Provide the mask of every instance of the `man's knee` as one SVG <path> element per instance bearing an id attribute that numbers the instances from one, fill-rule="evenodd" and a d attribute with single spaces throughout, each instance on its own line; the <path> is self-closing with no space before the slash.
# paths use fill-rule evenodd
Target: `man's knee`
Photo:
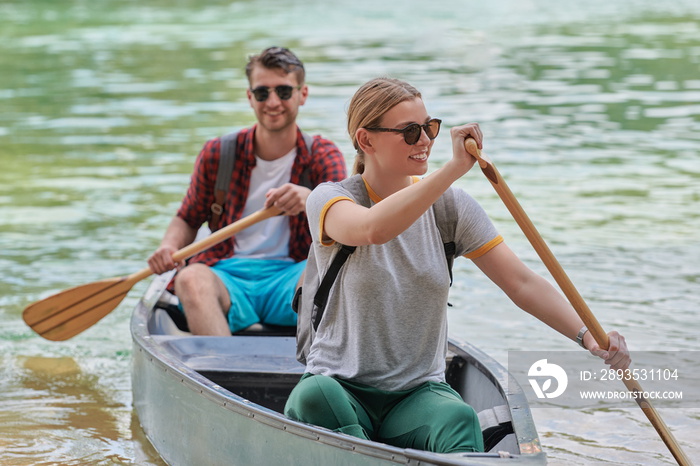
<path id="1" fill-rule="evenodd" d="M 218 307 L 221 312 L 226 313 L 231 305 L 229 293 L 221 279 L 216 275 L 209 266 L 197 263 L 185 267 L 177 273 L 174 286 L 176 295 L 178 296 L 185 312 L 188 316 L 194 312 L 207 314 Z"/>
<path id="2" fill-rule="evenodd" d="M 202 286 L 202 281 L 210 277 L 213 273 L 209 267 L 203 264 L 197 263 L 186 266 L 180 270 L 179 270 L 175 278 L 175 290 L 177 294 L 187 293 L 193 290 L 197 290 Z"/>

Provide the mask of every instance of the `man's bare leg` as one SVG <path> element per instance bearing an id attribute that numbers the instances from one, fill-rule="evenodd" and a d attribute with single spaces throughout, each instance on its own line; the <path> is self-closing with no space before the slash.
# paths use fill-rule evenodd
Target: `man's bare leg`
<path id="1" fill-rule="evenodd" d="M 203 264 L 192 264 L 179 271 L 176 277 L 175 286 L 175 291 L 184 309 L 190 331 L 196 335 L 230 336 L 231 332 L 228 324 L 227 315 L 231 302 L 227 289 L 217 275 L 207 266 Z"/>

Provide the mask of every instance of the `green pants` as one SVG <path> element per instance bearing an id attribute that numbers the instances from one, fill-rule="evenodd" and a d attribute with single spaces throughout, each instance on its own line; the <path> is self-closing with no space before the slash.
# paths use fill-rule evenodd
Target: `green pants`
<path id="1" fill-rule="evenodd" d="M 285 407 L 285 415 L 296 420 L 320 426 L 357 437 L 381 442 L 403 448 L 410 448 L 442 453 L 484 451 L 483 439 L 477 415 L 447 383 L 428 382 L 408 390 L 392 392 L 380 390 L 364 385 L 330 377 L 306 373 L 292 391 Z"/>

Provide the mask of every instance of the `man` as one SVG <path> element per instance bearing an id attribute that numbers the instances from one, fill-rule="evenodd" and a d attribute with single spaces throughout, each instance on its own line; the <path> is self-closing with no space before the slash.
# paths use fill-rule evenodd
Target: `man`
<path id="1" fill-rule="evenodd" d="M 308 97 L 303 63 L 286 48 L 272 47 L 250 58 L 245 70 L 250 86 L 246 94 L 258 120 L 252 128 L 242 129 L 232 143 L 236 149 L 236 157 L 226 197 L 215 189 L 222 138 L 208 140 L 197 159 L 190 186 L 176 215 L 171 222 L 159 247 L 148 260 L 149 267 L 157 274 L 185 265 L 173 263 L 172 254 L 193 241 L 200 226 L 206 221 L 214 231 L 264 207 L 276 205 L 285 215 L 263 221 L 244 230 L 234 237 L 195 256 L 176 275 L 174 287 L 192 333 L 203 335 L 230 335 L 258 322 L 275 325 L 296 325 L 296 315 L 290 306 L 296 285 L 303 271 L 311 240 L 305 215 L 305 203 L 311 189 L 324 181 L 340 181 L 346 177 L 346 166 L 342 154 L 333 143 L 319 136 L 306 137 L 295 124 L 299 108 Z M 302 186 L 302 179 L 308 179 L 308 186 Z"/>

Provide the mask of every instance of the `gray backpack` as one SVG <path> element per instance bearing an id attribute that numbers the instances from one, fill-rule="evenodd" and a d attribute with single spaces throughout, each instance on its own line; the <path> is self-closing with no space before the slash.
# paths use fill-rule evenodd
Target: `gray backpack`
<path id="1" fill-rule="evenodd" d="M 306 359 L 324 312 L 331 289 L 338 274 L 343 265 L 357 247 L 337 244 L 337 251 L 328 269 L 322 278 L 318 276 L 316 267 L 307 267 L 305 271 L 303 286 L 297 289 L 292 306 L 298 315 L 297 328 L 297 358 L 302 364 L 306 364 Z M 432 206 L 444 247 L 450 278 L 450 286 L 452 282 L 452 267 L 456 249 L 454 241 L 456 222 L 456 210 L 454 194 L 450 188 Z M 355 175 L 339 183 L 351 193 L 357 203 L 366 207 L 370 207 L 370 200 L 363 181 L 361 175 Z M 309 252 L 309 263 L 315 264 L 315 254 L 313 248 Z"/>

